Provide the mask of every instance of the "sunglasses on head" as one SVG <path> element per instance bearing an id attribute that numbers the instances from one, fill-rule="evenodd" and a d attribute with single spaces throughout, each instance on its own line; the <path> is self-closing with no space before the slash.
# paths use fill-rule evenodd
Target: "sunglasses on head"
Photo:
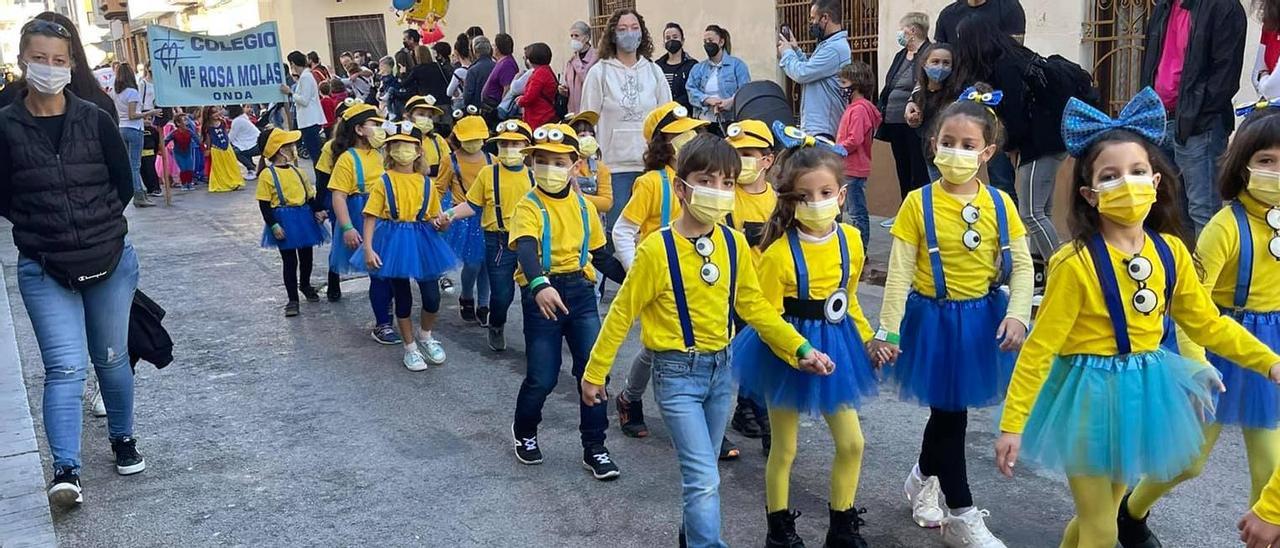
<path id="1" fill-rule="evenodd" d="M 33 19 L 24 25 L 21 30 L 20 34 L 24 36 L 28 34 L 52 34 L 68 40 L 71 40 L 71 33 L 64 27 L 57 23 L 41 19 Z"/>

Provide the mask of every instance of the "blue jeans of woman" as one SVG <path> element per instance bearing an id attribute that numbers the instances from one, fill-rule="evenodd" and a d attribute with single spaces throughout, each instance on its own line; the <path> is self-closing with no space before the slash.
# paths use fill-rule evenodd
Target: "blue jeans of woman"
<path id="1" fill-rule="evenodd" d="M 126 145 L 130 164 L 134 189 L 138 192 L 144 192 L 145 189 L 141 175 L 141 156 L 143 144 L 143 133 L 140 129 L 122 127 L 120 130 L 121 135 Z"/>
<path id="2" fill-rule="evenodd" d="M 719 451 L 736 393 L 729 362 L 728 349 L 712 353 L 688 353 L 680 351 L 652 352 L 652 364 L 654 395 L 676 451 L 682 477 L 683 523 L 687 544 L 690 548 L 727 547 L 720 534 L 720 508 L 718 462 Z"/>
<path id="3" fill-rule="evenodd" d="M 26 256 L 20 256 L 17 265 L 19 290 L 34 331 L 44 365 L 43 422 L 55 469 L 62 467 L 80 468 L 83 394 L 88 364 L 93 364 L 107 413 L 109 438 L 116 439 L 133 436 L 133 376 L 128 354 L 128 328 L 131 305 L 139 274 L 138 258 L 132 245 L 126 242 L 118 265 L 113 273 L 105 280 L 79 291 L 68 289 L 47 274 L 38 262 Z"/>
<path id="4" fill-rule="evenodd" d="M 858 177 L 849 177 L 847 180 L 844 207 L 844 213 L 846 221 L 851 222 L 860 232 L 864 253 L 869 241 L 870 233 L 870 222 L 865 190 L 866 178 Z"/>
<path id="5" fill-rule="evenodd" d="M 552 287 L 558 292 L 569 312 L 565 314 L 557 312 L 557 318 L 553 320 L 545 318 L 528 289 L 522 288 L 522 303 L 526 349 L 526 376 L 518 391 L 513 430 L 516 437 L 536 437 L 545 402 L 557 384 L 562 363 L 562 340 L 567 344 L 572 360 L 571 372 L 580 393 L 580 383 L 601 325 L 594 284 L 584 276 L 564 274 L 550 276 Z M 585 406 L 578 397 L 579 429 L 583 448 L 590 448 L 604 443 L 608 424 L 607 404 Z"/>
<path id="6" fill-rule="evenodd" d="M 613 196 L 613 203 L 611 209 L 607 212 L 605 222 L 606 235 L 610 233 L 614 224 L 627 204 L 632 194 L 632 190 L 635 180 L 642 174 L 638 172 L 615 172 L 611 174 L 611 181 Z"/>
<path id="7" fill-rule="evenodd" d="M 514 275 L 517 264 L 517 257 L 515 252 L 507 248 L 509 235 L 505 232 L 485 231 L 485 259 L 489 284 L 491 306 L 489 316 L 489 326 L 494 327 L 504 327 L 510 307 L 514 298 Z"/>

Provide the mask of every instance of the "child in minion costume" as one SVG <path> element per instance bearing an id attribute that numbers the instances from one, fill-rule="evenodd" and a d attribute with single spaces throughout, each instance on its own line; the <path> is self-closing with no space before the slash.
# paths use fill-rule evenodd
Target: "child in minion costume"
<path id="1" fill-rule="evenodd" d="M 448 163 L 436 178 L 436 189 L 443 207 L 447 209 L 466 201 L 467 192 L 482 170 L 494 163 L 493 157 L 482 149 L 490 133 L 483 118 L 478 115 L 478 110 L 474 106 L 457 110 L 452 113 L 456 122 L 450 136 L 453 146 L 448 156 Z M 460 279 L 462 287 L 459 303 L 459 313 L 464 322 L 478 322 L 486 328 L 490 301 L 489 283 L 485 255 L 485 238 L 479 215 L 453 220 L 445 234 L 446 239 L 463 264 Z"/>
<path id="2" fill-rule="evenodd" d="M 298 316 L 299 290 L 312 302 L 319 300 L 319 295 L 310 285 L 314 246 L 327 242 L 328 232 L 321 226 L 326 214 L 315 200 L 315 190 L 296 166 L 296 144 L 301 138 L 301 132 L 271 129 L 260 134 L 259 140 L 263 152 L 255 196 L 259 203 L 264 225 L 261 243 L 264 248 L 276 248 L 282 253 L 283 275 L 289 300 L 285 308 L 285 317 Z"/>

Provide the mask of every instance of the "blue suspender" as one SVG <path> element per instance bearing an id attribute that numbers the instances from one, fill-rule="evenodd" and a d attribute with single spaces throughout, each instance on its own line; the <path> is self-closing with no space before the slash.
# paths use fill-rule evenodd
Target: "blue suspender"
<path id="1" fill-rule="evenodd" d="M 666 251 L 668 267 L 676 309 L 680 324 L 684 343 L 686 351 L 692 351 L 695 347 L 695 342 L 692 323 L 685 294 L 675 241 L 672 229 L 666 228 L 661 231 Z"/>
<path id="2" fill-rule="evenodd" d="M 502 210 L 500 191 L 500 166 L 497 164 L 493 164 L 493 178 L 492 187 L 495 212 L 495 219 L 500 232 L 507 232 L 504 224 Z M 534 187 L 535 183 L 531 171 L 525 170 L 529 180 L 530 188 Z"/>
<path id="3" fill-rule="evenodd" d="M 662 201 L 661 206 L 660 227 L 665 228 L 669 226 L 671 218 L 671 182 L 668 174 L 665 168 L 658 170 L 662 181 L 661 196 Z"/>
<path id="4" fill-rule="evenodd" d="M 429 176 L 423 175 L 424 187 L 424 193 L 423 200 L 420 211 L 418 212 L 417 219 L 418 222 L 425 222 L 432 195 L 432 183 Z"/>
<path id="5" fill-rule="evenodd" d="M 551 234 L 549 213 L 535 191 L 531 191 L 527 196 L 539 209 L 542 215 L 543 225 L 541 241 L 541 264 L 545 274 L 551 274 Z M 583 240 L 580 249 L 578 269 L 583 269 L 588 262 L 590 229 L 585 201 L 580 194 L 574 193 L 578 200 L 583 230 Z"/>
<path id="6" fill-rule="evenodd" d="M 937 238 L 933 207 L 933 184 L 922 187 L 923 218 L 927 249 L 932 267 L 935 289 L 935 298 L 944 299 L 947 295 L 945 276 Z"/>
<path id="7" fill-rule="evenodd" d="M 386 199 L 390 214 L 391 220 L 395 221 L 399 220 L 398 210 L 392 184 L 388 174 L 384 173 L 382 176 L 382 180 L 384 184 L 386 195 Z"/>
<path id="8" fill-rule="evenodd" d="M 276 192 L 279 199 L 280 207 L 287 207 L 291 204 L 288 203 L 275 167 L 272 165 L 268 165 L 267 167 L 271 174 Z"/>
<path id="9" fill-rule="evenodd" d="M 694 332 L 683 283 L 673 229 L 667 228 L 660 231 L 663 237 L 673 295 L 686 351 L 693 351 L 695 347 Z M 728 304 L 731 311 L 735 305 L 738 258 L 735 239 L 731 230 L 726 226 L 720 225 L 721 232 L 725 240 L 729 264 L 730 280 Z M 729 333 L 731 339 L 733 332 L 733 323 L 732 314 L 726 314 Z"/>
<path id="10" fill-rule="evenodd" d="M 787 234 L 797 278 L 797 299 L 812 299 L 809 293 L 809 284 L 807 267 L 799 239 L 797 229 L 790 229 Z M 841 279 L 837 290 L 846 288 L 849 276 L 849 258 L 846 237 L 842 228 L 837 224 L 835 229 L 838 237 L 841 259 Z"/>
<path id="11" fill-rule="evenodd" d="M 429 136 L 430 139 L 436 153 L 437 157 L 437 166 L 443 162 L 443 158 L 441 153 L 441 149 L 438 141 L 435 136 Z"/>
<path id="12" fill-rule="evenodd" d="M 1092 258 L 1115 334 L 1119 355 L 1128 354 L 1132 352 L 1123 300 L 1120 295 L 1117 278 L 1104 240 L 1100 234 L 1095 234 L 1088 242 L 1087 247 Z M 1169 306 L 1176 283 L 1176 268 L 1171 249 L 1161 236 L 1150 228 L 1145 231 L 1155 248 L 1165 275 L 1165 333 L 1160 344 L 1177 352 L 1176 338 Z"/>
<path id="13" fill-rule="evenodd" d="M 1242 203 L 1235 201 L 1231 206 L 1238 227 L 1240 246 L 1237 280 L 1233 300 L 1233 306 L 1236 312 L 1243 310 L 1246 304 L 1249 295 L 1253 270 L 1254 244 L 1246 211 Z"/>
<path id="14" fill-rule="evenodd" d="M 1012 270 L 1012 259 L 1010 243 L 1010 236 L 1007 215 L 1004 202 L 998 191 L 995 187 L 988 185 L 986 187 L 992 199 L 996 215 L 998 232 L 1000 257 L 1000 272 L 996 281 L 997 285 L 1008 283 Z"/>
<path id="15" fill-rule="evenodd" d="M 349 148 L 346 152 L 351 158 L 353 162 L 356 181 L 356 185 L 360 194 L 366 194 L 364 171 L 361 159 L 356 152 L 354 148 Z"/>

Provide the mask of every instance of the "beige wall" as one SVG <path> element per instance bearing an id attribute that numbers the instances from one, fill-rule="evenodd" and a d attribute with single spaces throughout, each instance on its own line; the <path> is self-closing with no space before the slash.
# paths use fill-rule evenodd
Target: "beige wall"
<path id="1" fill-rule="evenodd" d="M 402 28 L 391 8 L 391 0 L 344 0 L 339 2 L 332 0 L 272 0 L 272 18 L 278 22 L 284 52 L 295 50 L 306 52 L 313 50 L 321 54 L 329 65 L 330 44 L 327 18 L 362 15 L 383 15 L 388 51 L 393 53 L 401 48 L 401 34 L 407 26 Z M 460 5 L 466 2 L 455 2 Z"/>

